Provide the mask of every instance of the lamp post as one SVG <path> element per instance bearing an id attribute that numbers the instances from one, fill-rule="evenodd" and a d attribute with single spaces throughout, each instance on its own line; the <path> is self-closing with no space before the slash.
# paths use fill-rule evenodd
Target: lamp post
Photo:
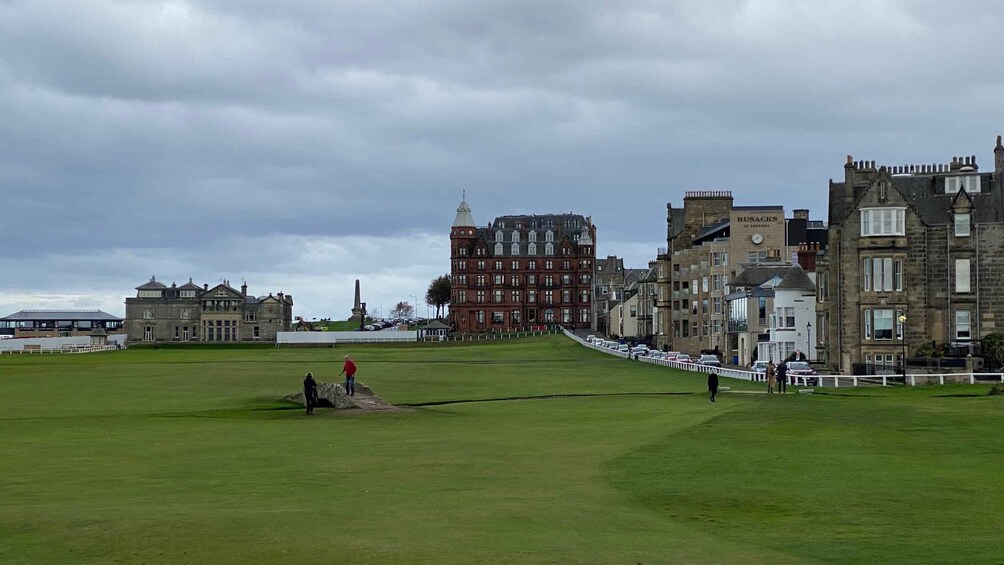
<path id="1" fill-rule="evenodd" d="M 806 327 L 807 332 L 806 336 L 807 342 L 807 360 L 811 362 L 811 352 L 812 348 L 811 343 L 811 326 L 812 328 L 811 322 L 807 322 Z"/>
<path id="2" fill-rule="evenodd" d="M 414 306 L 412 316 L 418 317 L 417 303 L 417 299 L 416 295 L 409 295 L 412 299 L 413 297 L 413 302 Z"/>
<path id="3" fill-rule="evenodd" d="M 907 383 L 906 364 L 906 343 L 905 339 L 906 335 L 906 330 L 905 326 L 907 319 L 905 314 L 901 314 L 898 318 L 900 325 L 900 335 L 902 350 L 902 368 L 903 384 L 905 387 Z"/>

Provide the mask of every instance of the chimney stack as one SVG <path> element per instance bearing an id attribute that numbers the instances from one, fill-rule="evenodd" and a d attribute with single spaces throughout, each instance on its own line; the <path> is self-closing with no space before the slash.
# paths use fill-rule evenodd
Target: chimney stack
<path id="1" fill-rule="evenodd" d="M 994 150 L 995 160 L 995 172 L 998 176 L 1004 173 L 1004 145 L 1002 145 L 1002 139 L 1001 135 L 997 135 L 996 145 Z"/>
<path id="2" fill-rule="evenodd" d="M 246 281 L 242 281 L 241 291 L 243 296 L 247 298 L 247 286 Z"/>
<path id="3" fill-rule="evenodd" d="M 854 188 L 855 180 L 855 171 L 856 167 L 852 156 L 848 154 L 845 166 L 844 195 L 844 200 L 848 210 L 850 210 L 853 206 L 855 198 L 855 192 Z"/>

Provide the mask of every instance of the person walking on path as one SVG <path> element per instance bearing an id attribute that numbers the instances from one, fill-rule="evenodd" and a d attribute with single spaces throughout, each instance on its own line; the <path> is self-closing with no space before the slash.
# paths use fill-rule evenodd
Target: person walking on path
<path id="1" fill-rule="evenodd" d="M 783 361 L 777 366 L 777 380 L 778 378 L 777 388 L 779 393 L 786 393 L 787 375 L 788 368 L 786 363 Z"/>
<path id="2" fill-rule="evenodd" d="M 354 381 L 356 370 L 356 366 L 349 356 L 345 354 L 343 368 L 339 376 L 344 373 L 346 378 L 345 385 L 346 393 L 350 396 L 354 396 Z"/>
<path id="3" fill-rule="evenodd" d="M 710 401 L 715 402 L 715 397 L 718 391 L 719 383 L 718 374 L 714 372 L 711 372 L 708 377 L 708 385 Z"/>
<path id="4" fill-rule="evenodd" d="M 303 382 L 306 411 L 306 415 L 312 415 L 314 414 L 313 410 L 317 403 L 317 389 L 316 382 L 313 378 L 311 373 L 308 372 Z"/>
<path id="5" fill-rule="evenodd" d="M 769 361 L 767 366 L 766 373 L 768 385 L 768 393 L 773 393 L 776 381 L 776 368 L 772 361 Z"/>

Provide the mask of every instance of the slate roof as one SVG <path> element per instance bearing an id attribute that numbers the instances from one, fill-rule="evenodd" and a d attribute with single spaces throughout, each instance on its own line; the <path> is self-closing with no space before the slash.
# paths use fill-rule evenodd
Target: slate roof
<path id="1" fill-rule="evenodd" d="M 776 276 L 784 278 L 792 268 L 792 265 L 782 264 L 774 265 L 751 265 L 731 279 L 728 284 L 731 287 L 751 288 L 758 287 Z"/>
<path id="2" fill-rule="evenodd" d="M 781 281 L 775 288 L 775 290 L 801 290 L 814 292 L 816 288 L 814 284 L 808 275 L 801 266 L 796 264 L 791 266 L 787 274 L 784 275 Z"/>
<path id="3" fill-rule="evenodd" d="M 916 174 L 907 176 L 893 175 L 889 177 L 892 188 L 900 192 L 925 224 L 930 225 L 946 225 L 952 223 L 951 208 L 955 193 L 945 194 L 945 175 L 933 174 Z M 973 221 L 977 223 L 1004 222 L 1004 201 L 992 173 L 979 173 L 981 180 L 981 192 L 969 195 L 975 207 Z M 829 193 L 829 220 L 831 224 L 841 225 L 855 208 L 848 208 L 844 198 L 848 190 L 844 182 L 836 182 L 831 185 Z M 869 187 L 870 183 L 863 180 L 853 186 L 855 204 Z"/>
<path id="4" fill-rule="evenodd" d="M 116 321 L 121 322 L 123 319 L 99 310 L 23 310 L 0 319 L 0 321 Z"/>
<path id="5" fill-rule="evenodd" d="M 137 287 L 136 286 L 136 290 L 162 290 L 167 288 L 167 286 L 154 279 L 156 278 L 151 278 L 151 280 Z"/>

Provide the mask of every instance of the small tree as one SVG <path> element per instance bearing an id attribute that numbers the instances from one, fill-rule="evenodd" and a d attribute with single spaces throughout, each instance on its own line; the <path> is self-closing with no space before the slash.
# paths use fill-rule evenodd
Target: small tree
<path id="1" fill-rule="evenodd" d="M 414 312 L 414 307 L 406 301 L 402 301 L 397 303 L 391 313 L 395 317 L 400 317 L 404 318 L 411 317 Z"/>
<path id="2" fill-rule="evenodd" d="M 996 368 L 1000 368 L 1004 363 L 1004 334 L 1000 333 L 992 333 L 984 336 L 981 342 L 982 354 L 991 367 Z"/>
<path id="3" fill-rule="evenodd" d="M 450 303 L 452 290 L 452 283 L 449 275 L 443 275 L 434 279 L 430 284 L 425 297 L 426 303 L 436 307 L 436 318 L 440 320 L 442 310 L 444 306 Z"/>

